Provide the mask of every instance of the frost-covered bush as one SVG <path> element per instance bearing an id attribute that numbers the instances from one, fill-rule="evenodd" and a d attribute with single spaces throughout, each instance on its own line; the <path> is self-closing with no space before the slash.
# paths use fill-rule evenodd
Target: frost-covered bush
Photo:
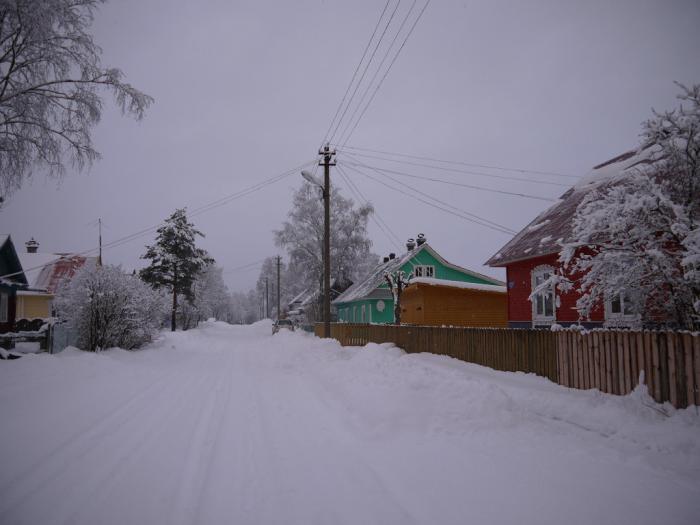
<path id="1" fill-rule="evenodd" d="M 92 351 L 113 347 L 133 349 L 149 342 L 162 323 L 167 307 L 164 295 L 150 287 L 137 276 L 124 273 L 120 267 L 112 266 L 99 266 L 92 264 L 84 267 L 64 286 L 59 291 L 55 300 L 55 306 L 58 317 L 77 333 L 78 345 L 82 349 Z"/>

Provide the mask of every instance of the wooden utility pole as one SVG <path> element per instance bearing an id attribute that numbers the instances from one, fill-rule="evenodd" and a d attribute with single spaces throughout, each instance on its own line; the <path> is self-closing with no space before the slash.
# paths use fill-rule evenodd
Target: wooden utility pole
<path id="1" fill-rule="evenodd" d="M 280 277 L 281 257 L 277 255 L 277 320 L 279 320 L 281 316 L 280 313 L 281 312 L 280 307 Z"/>
<path id="2" fill-rule="evenodd" d="M 326 144 L 319 152 L 323 157 L 322 161 L 318 164 L 324 167 L 324 185 L 323 189 L 324 205 L 324 248 L 323 252 L 324 272 L 323 280 L 324 284 L 323 310 L 324 328 L 324 337 L 329 339 L 331 335 L 330 324 L 331 313 L 330 304 L 330 167 L 335 165 L 333 158 L 335 151 L 330 149 L 329 144 Z"/>
<path id="3" fill-rule="evenodd" d="M 266 277 L 265 280 L 265 316 L 266 318 L 270 318 L 269 304 L 269 292 L 268 281 L 268 277 Z"/>
<path id="4" fill-rule="evenodd" d="M 99 240 L 99 251 L 98 262 L 98 266 L 102 266 L 102 225 L 101 218 L 98 218 Z"/>

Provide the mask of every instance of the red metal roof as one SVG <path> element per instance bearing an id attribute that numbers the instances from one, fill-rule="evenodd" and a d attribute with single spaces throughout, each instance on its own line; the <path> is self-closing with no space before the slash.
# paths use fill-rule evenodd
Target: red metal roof
<path id="1" fill-rule="evenodd" d="M 58 288 L 64 280 L 70 280 L 79 269 L 89 262 L 94 264 L 97 258 L 74 255 L 67 255 L 45 266 L 41 271 L 34 285 L 35 287 L 44 288 L 50 293 L 55 293 Z"/>

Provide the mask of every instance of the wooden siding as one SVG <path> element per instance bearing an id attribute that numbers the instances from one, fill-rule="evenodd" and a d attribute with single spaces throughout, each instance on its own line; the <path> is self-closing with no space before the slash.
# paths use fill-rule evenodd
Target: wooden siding
<path id="1" fill-rule="evenodd" d="M 530 372 L 547 378 L 566 387 L 581 389 L 594 389 L 611 394 L 624 395 L 630 393 L 638 384 L 641 377 L 650 396 L 658 402 L 668 402 L 679 408 L 700 404 L 700 334 L 687 332 L 594 330 L 587 332 L 576 330 L 564 330 L 556 332 L 540 330 L 471 328 L 448 328 L 424 326 L 349 324 L 332 324 L 331 335 L 343 345 L 362 346 L 368 343 L 392 342 L 409 353 L 428 352 L 452 357 L 498 370 Z M 321 333 L 323 324 L 316 324 L 316 335 Z"/>
<path id="2" fill-rule="evenodd" d="M 507 314 L 507 294 L 418 283 L 411 285 L 403 291 L 401 300 L 402 314 L 402 322 L 408 324 L 435 326 L 506 327 L 508 323 Z"/>
<path id="3" fill-rule="evenodd" d="M 51 306 L 53 296 L 47 295 L 21 295 L 17 295 L 17 307 L 16 316 L 17 320 L 22 319 L 44 319 L 51 316 Z"/>
<path id="4" fill-rule="evenodd" d="M 559 265 L 557 254 L 539 257 L 516 262 L 507 265 L 508 313 L 508 321 L 532 323 L 532 305 L 529 299 L 532 288 L 531 280 L 533 268 L 543 265 L 549 265 L 556 269 Z M 557 323 L 577 323 L 579 317 L 575 307 L 580 294 L 575 290 L 568 293 L 557 292 L 557 304 L 555 310 Z M 600 323 L 604 322 L 604 313 L 602 308 L 596 308 L 591 313 L 591 323 Z"/>

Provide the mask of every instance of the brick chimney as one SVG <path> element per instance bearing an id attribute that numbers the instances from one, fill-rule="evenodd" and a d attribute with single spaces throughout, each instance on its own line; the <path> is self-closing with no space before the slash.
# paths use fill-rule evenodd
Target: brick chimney
<path id="1" fill-rule="evenodd" d="M 39 247 L 39 243 L 32 237 L 30 240 L 25 243 L 27 253 L 37 253 L 38 247 Z"/>

